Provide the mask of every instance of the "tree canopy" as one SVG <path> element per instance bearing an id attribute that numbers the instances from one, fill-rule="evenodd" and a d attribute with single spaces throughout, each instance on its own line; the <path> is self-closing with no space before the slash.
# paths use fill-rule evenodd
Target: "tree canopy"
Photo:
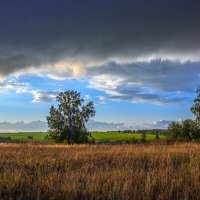
<path id="1" fill-rule="evenodd" d="M 86 124 L 90 117 L 94 117 L 96 112 L 94 108 L 94 103 L 91 101 L 84 105 L 84 99 L 80 97 L 80 93 L 76 91 L 70 90 L 68 91 L 59 93 L 59 95 L 55 98 L 58 102 L 58 108 L 51 106 L 50 110 L 50 114 L 51 115 L 47 116 L 47 120 L 49 128 L 49 136 L 50 138 L 56 140 L 54 141 L 61 142 L 65 141 L 68 143 L 76 143 L 87 142 L 89 134 L 89 133 L 86 127 Z"/>
<path id="2" fill-rule="evenodd" d="M 194 103 L 192 107 L 191 108 L 192 113 L 193 112 L 196 117 L 196 121 L 198 126 L 200 126 L 200 88 L 198 88 L 197 91 L 197 95 L 194 101 Z"/>
<path id="3" fill-rule="evenodd" d="M 182 122 L 173 122 L 169 124 L 167 132 L 170 139 L 175 140 L 183 141 L 183 140 L 187 141 L 196 140 L 194 141 L 199 141 L 200 139 L 200 88 L 198 89 L 197 90 L 197 95 L 195 99 L 194 98 L 194 103 L 192 107 L 191 106 L 191 111 L 193 112 L 196 117 L 196 119 L 195 120 L 185 119 L 187 120 L 182 120 Z"/>
<path id="4" fill-rule="evenodd" d="M 198 141 L 200 138 L 200 131 L 197 126 L 195 121 L 188 119 L 184 120 L 180 121 L 182 122 L 172 122 L 169 124 L 168 131 L 168 135 L 172 140 L 185 141 L 189 141 L 193 140 Z"/>

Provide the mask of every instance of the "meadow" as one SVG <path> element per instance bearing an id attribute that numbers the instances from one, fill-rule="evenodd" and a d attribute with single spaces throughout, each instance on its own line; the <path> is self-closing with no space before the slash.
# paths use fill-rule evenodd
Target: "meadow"
<path id="1" fill-rule="evenodd" d="M 141 134 L 133 133 L 135 134 L 130 133 L 126 133 L 110 132 L 92 132 L 91 135 L 96 141 L 111 141 L 128 140 L 132 140 L 133 138 L 138 139 L 140 139 L 141 138 Z M 43 140 L 47 133 L 43 132 L 23 132 L 21 133 L 0 133 L 0 137 L 11 137 L 11 139 L 13 139 L 26 140 L 28 136 L 32 136 L 34 140 Z M 155 140 L 155 135 L 151 134 L 146 134 L 146 140 Z M 165 140 L 166 138 L 167 137 L 163 135 L 159 135 L 159 139 L 161 140 Z"/>
<path id="2" fill-rule="evenodd" d="M 17 139 L 21 140 L 23 139 L 27 139 L 28 136 L 32 136 L 34 138 L 32 139 L 39 140 L 43 140 L 47 133 L 43 132 L 20 132 L 18 133 L 0 133 L 0 137 L 11 137 L 11 139 Z"/>
<path id="3" fill-rule="evenodd" d="M 136 139 L 141 139 L 141 134 L 133 133 L 135 134 L 131 133 L 126 133 L 110 132 L 94 132 L 91 134 L 94 139 L 98 141 L 109 141 L 126 140 L 132 140 L 133 138 Z M 150 141 L 151 140 L 155 140 L 155 135 L 151 134 L 146 134 L 146 138 L 147 142 L 148 140 Z M 166 139 L 166 136 L 162 135 L 159 135 L 159 139 L 163 140 Z"/>
<path id="4" fill-rule="evenodd" d="M 0 144 L 0 199 L 57 199 L 76 199 L 78 200 L 83 199 L 87 200 L 94 199 L 110 199 L 115 200 L 123 199 L 127 200 L 132 199 L 148 200 L 159 199 L 179 199 L 183 200 L 192 199 L 200 199 L 200 144 L 194 143 L 186 143 L 169 145 L 143 144 L 108 145 L 34 145 L 27 143 L 25 144 Z"/>

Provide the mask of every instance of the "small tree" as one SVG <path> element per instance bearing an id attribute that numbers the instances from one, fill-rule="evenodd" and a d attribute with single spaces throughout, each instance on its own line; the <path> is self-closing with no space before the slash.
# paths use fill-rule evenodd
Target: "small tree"
<path id="1" fill-rule="evenodd" d="M 182 140 L 191 141 L 192 139 L 192 129 L 193 121 L 189 119 L 185 120 L 183 120 L 180 125 L 181 125 L 181 136 Z"/>
<path id="2" fill-rule="evenodd" d="M 33 136 L 27 136 L 27 140 L 33 140 Z"/>
<path id="3" fill-rule="evenodd" d="M 191 108 L 192 113 L 193 112 L 196 117 L 196 122 L 198 127 L 199 126 L 200 128 L 200 88 L 198 88 L 197 91 L 197 95 L 194 101 L 194 103 L 192 107 Z"/>
<path id="4" fill-rule="evenodd" d="M 50 111 L 50 116 L 47 116 L 47 120 L 49 128 L 49 136 L 50 138 L 56 140 L 54 141 L 60 142 L 67 141 L 67 143 L 77 143 L 86 142 L 88 139 L 89 133 L 85 125 L 89 119 L 91 117 L 95 116 L 94 103 L 90 102 L 83 106 L 84 100 L 80 97 L 80 93 L 72 90 L 70 91 L 62 92 L 56 97 L 56 99 L 59 103 L 57 109 L 53 106 L 51 106 Z"/>
<path id="5" fill-rule="evenodd" d="M 180 139 L 181 133 L 182 132 L 181 129 L 181 125 L 177 122 L 171 122 L 168 127 L 168 129 L 167 134 L 170 139 L 175 140 Z"/>
<path id="6" fill-rule="evenodd" d="M 190 137 L 196 141 L 199 141 L 200 139 L 200 128 L 197 126 L 196 121 L 190 120 L 188 120 L 188 121 L 190 128 L 190 132 L 189 133 Z"/>
<path id="7" fill-rule="evenodd" d="M 156 131 L 155 140 L 159 140 L 160 138 L 158 133 Z"/>
<path id="8" fill-rule="evenodd" d="M 145 143 L 146 141 L 146 132 L 143 132 L 141 135 L 141 142 Z"/>

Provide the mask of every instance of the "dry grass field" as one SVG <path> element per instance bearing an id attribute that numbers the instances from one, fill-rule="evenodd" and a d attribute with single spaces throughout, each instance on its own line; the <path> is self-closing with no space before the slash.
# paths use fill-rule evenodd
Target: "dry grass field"
<path id="1" fill-rule="evenodd" d="M 78 200 L 83 199 L 113 199 L 140 199 L 164 199 L 162 200 L 173 199 L 185 200 L 192 199 L 200 199 L 200 144 L 187 144 L 159 145 L 152 144 L 118 145 L 45 145 L 23 144 L 0 144 L 0 199 L 45 199 L 76 199 Z"/>

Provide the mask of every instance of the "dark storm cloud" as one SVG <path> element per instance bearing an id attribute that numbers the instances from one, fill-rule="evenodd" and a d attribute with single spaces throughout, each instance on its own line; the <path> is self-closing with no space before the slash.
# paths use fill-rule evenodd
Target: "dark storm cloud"
<path id="1" fill-rule="evenodd" d="M 199 23 L 200 17 L 200 3 L 196 0 L 187 1 L 173 0 L 162 1 L 136 0 L 100 0 L 102 1 L 87 0 L 83 1 L 79 0 L 60 0 L 56 1 L 50 0 L 43 0 L 27 1 L 23 0 L 15 1 L 8 1 L 2 0 L 0 6 L 0 74 L 6 75 L 31 66 L 40 66 L 46 64 L 51 64 L 63 59 L 83 60 L 92 59 L 99 59 L 103 61 L 108 59 L 128 57 L 135 58 L 139 56 L 146 56 L 156 53 L 177 55 L 175 54 L 198 53 L 200 50 L 200 27 Z"/>

